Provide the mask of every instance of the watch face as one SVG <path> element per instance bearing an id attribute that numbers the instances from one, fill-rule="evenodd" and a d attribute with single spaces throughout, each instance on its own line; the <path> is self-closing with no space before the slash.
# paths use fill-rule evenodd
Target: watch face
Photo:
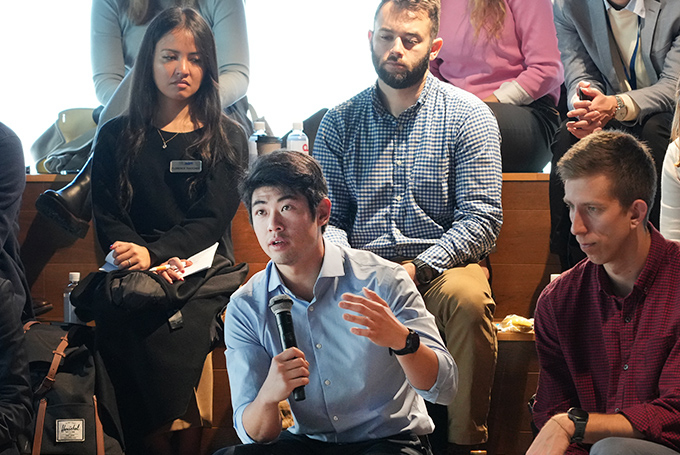
<path id="1" fill-rule="evenodd" d="M 588 412 L 584 411 L 583 409 L 577 408 L 573 408 L 569 409 L 568 413 L 569 415 L 570 416 L 580 420 L 587 420 L 589 416 Z"/>
<path id="2" fill-rule="evenodd" d="M 419 283 L 424 284 L 428 284 L 432 280 L 433 276 L 433 272 L 430 267 L 423 263 L 416 263 L 416 277 Z"/>

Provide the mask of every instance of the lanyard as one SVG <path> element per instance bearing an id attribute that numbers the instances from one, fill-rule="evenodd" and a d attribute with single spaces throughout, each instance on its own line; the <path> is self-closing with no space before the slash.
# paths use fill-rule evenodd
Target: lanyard
<path id="1" fill-rule="evenodd" d="M 622 64 L 625 76 L 630 86 L 631 90 L 637 89 L 637 80 L 635 68 L 640 41 L 641 21 L 641 17 L 638 15 L 637 22 L 637 33 L 635 45 L 627 70 L 623 56 L 617 44 L 617 51 Z M 610 22 L 609 16 L 606 12 L 605 14 L 609 31 L 614 39 L 615 44 L 616 42 Z"/>

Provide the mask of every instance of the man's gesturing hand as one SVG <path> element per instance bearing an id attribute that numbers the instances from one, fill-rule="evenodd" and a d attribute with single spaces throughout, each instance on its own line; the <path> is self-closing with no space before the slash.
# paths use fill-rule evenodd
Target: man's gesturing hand
<path id="1" fill-rule="evenodd" d="M 343 300 L 339 303 L 339 307 L 359 314 L 344 313 L 343 318 L 348 321 L 365 327 L 353 327 L 349 330 L 354 334 L 366 337 L 379 346 L 388 347 L 394 350 L 400 350 L 404 348 L 409 330 L 394 315 L 386 302 L 373 291 L 363 287 L 364 296 L 348 293 L 342 295 Z"/>

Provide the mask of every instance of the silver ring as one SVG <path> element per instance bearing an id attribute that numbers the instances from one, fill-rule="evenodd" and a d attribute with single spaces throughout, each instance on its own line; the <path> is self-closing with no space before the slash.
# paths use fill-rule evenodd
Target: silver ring
<path id="1" fill-rule="evenodd" d="M 130 259 L 127 260 L 128 263 L 128 267 L 131 267 L 132 265 Z"/>

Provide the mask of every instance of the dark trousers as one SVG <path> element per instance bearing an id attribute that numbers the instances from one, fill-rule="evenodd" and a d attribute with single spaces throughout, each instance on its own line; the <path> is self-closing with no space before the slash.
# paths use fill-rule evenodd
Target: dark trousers
<path id="1" fill-rule="evenodd" d="M 526 106 L 520 106 L 502 103 L 486 103 L 495 114 L 501 134 L 502 172 L 541 172 L 550 160 L 551 152 L 551 143 L 560 124 L 559 112 L 550 98 L 545 96 Z"/>
<path id="2" fill-rule="evenodd" d="M 272 444 L 247 444 L 224 448 L 217 451 L 213 455 L 288 455 L 292 454 L 299 455 L 394 455 L 398 454 L 409 455 L 432 455 L 427 440 L 421 441 L 417 435 L 411 434 L 401 434 L 386 438 L 354 443 L 330 443 L 318 441 L 305 436 L 295 435 L 287 431 L 283 431 L 279 439 Z"/>
<path id="3" fill-rule="evenodd" d="M 557 163 L 579 139 L 566 130 L 566 120 L 561 126 L 555 137 L 555 141 L 552 148 L 553 154 L 549 189 L 551 220 L 551 234 L 550 243 L 551 251 L 559 255 L 563 272 L 570 268 L 585 257 L 574 237 L 570 232 L 571 224 L 568 210 L 563 200 L 564 196 L 564 186 L 557 173 Z M 604 128 L 608 130 L 614 129 L 630 133 L 647 144 L 650 150 L 656 165 L 657 177 L 657 191 L 653 205 L 650 210 L 650 220 L 654 226 L 658 228 L 660 209 L 660 177 L 665 154 L 670 141 L 670 133 L 673 114 L 668 112 L 651 115 L 643 123 L 632 126 L 626 126 L 612 119 Z"/>

